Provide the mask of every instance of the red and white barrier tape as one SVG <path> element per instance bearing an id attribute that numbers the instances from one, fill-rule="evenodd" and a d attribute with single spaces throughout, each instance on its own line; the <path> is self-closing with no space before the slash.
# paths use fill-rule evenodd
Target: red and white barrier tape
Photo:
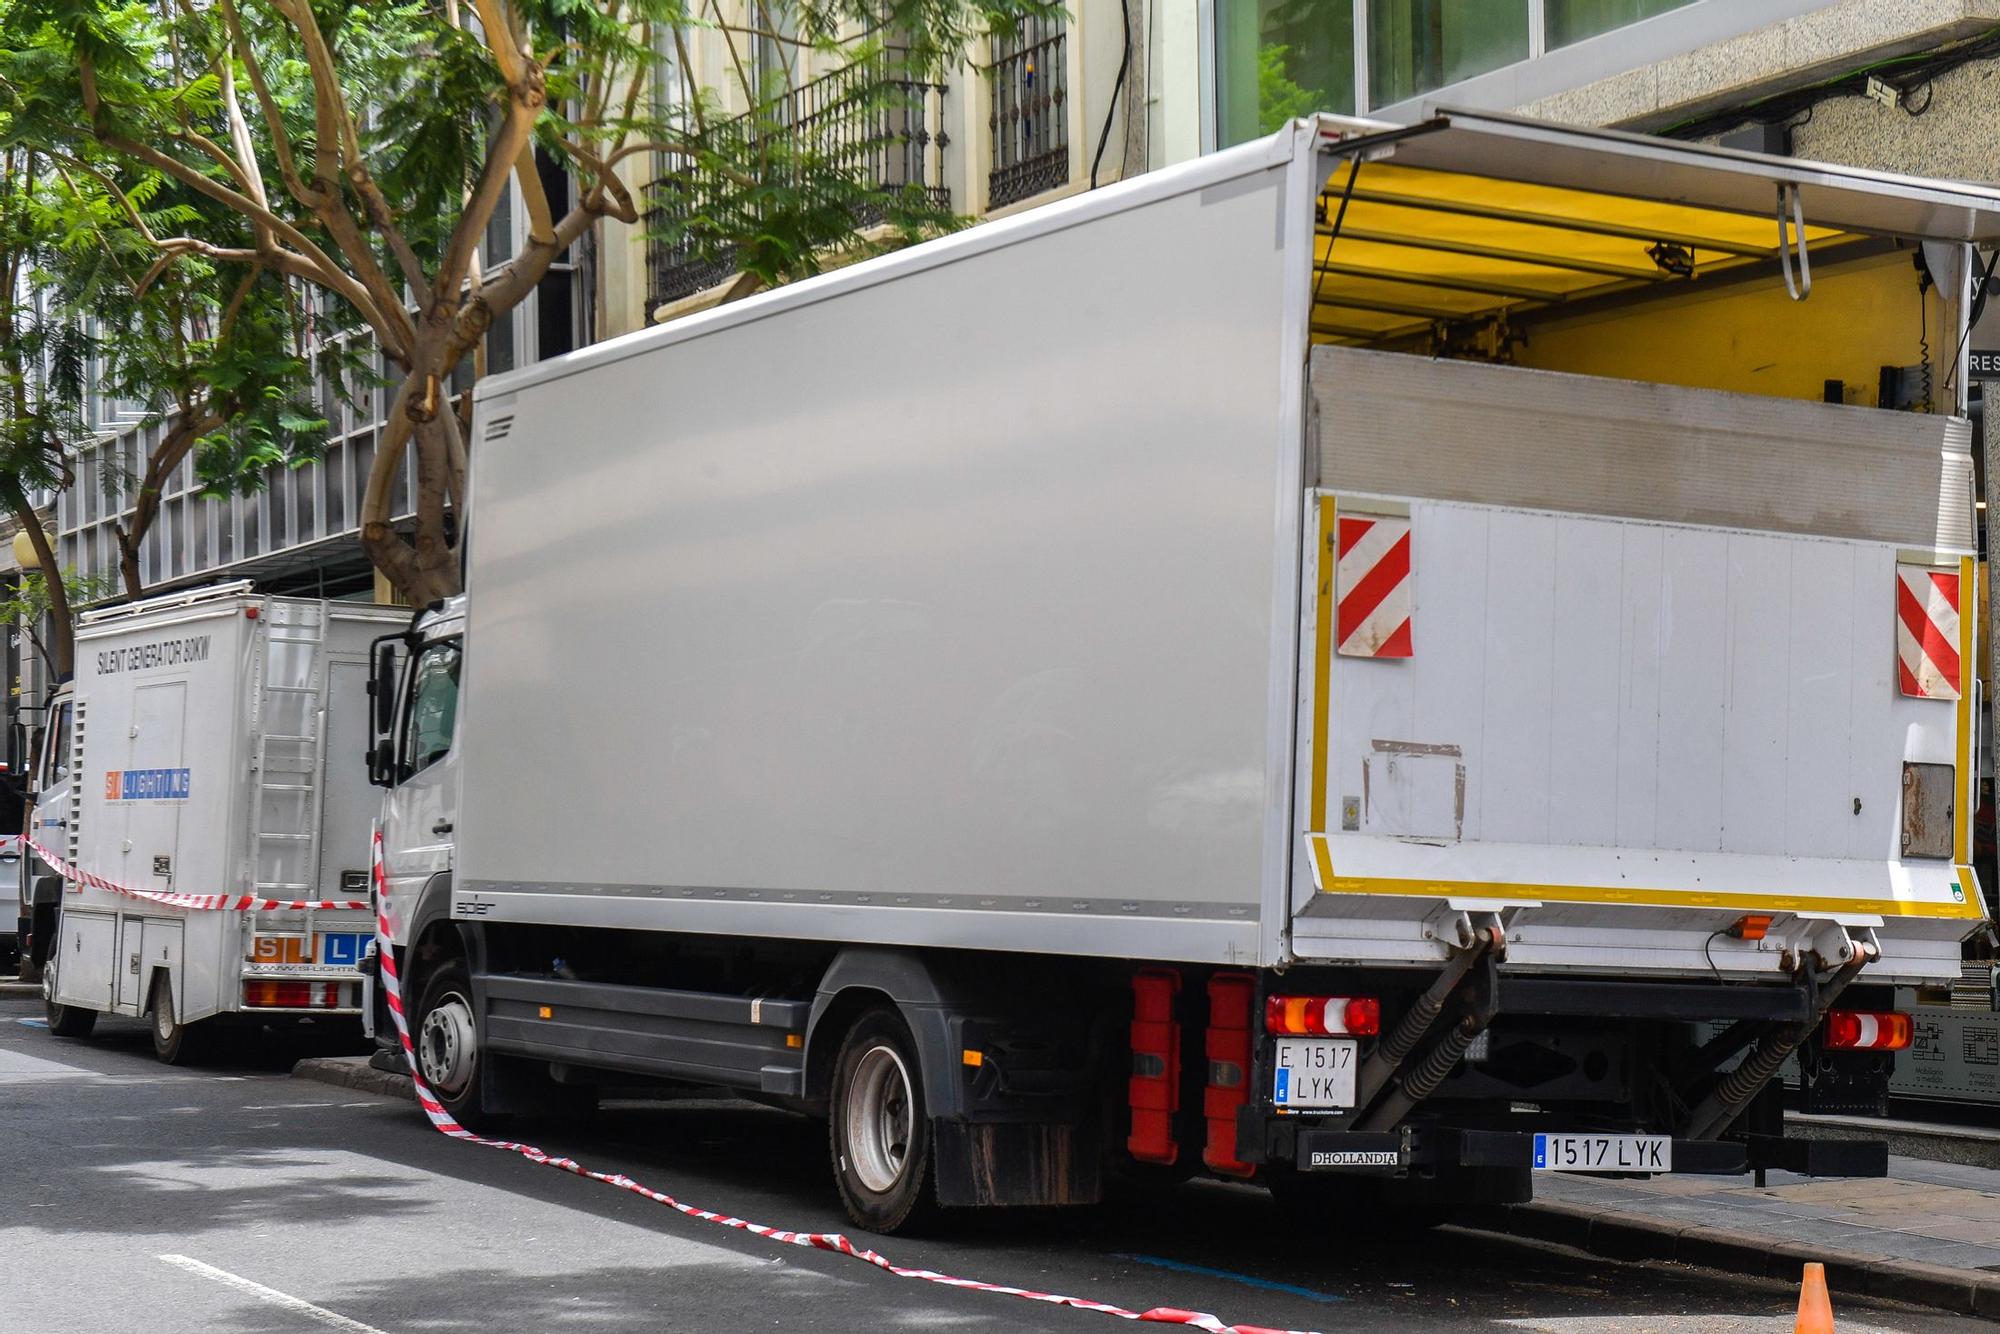
<path id="1" fill-rule="evenodd" d="M 199 910 L 274 911 L 292 910 L 347 911 L 366 911 L 371 906 L 367 900 L 277 900 L 243 895 L 178 893 L 128 886 L 82 870 L 34 840 L 27 839 L 28 846 L 64 880 L 166 906 Z"/>
<path id="2" fill-rule="evenodd" d="M 443 1134 L 465 1142 L 516 1153 L 530 1161 L 621 1189 L 667 1206 L 688 1217 L 751 1233 L 770 1241 L 837 1253 L 861 1260 L 895 1276 L 1099 1313 L 1125 1320 L 1192 1327 L 1213 1334 L 1302 1334 L 1260 1326 L 1227 1324 L 1212 1314 L 1164 1307 L 1138 1311 L 1092 1300 L 951 1276 L 931 1270 L 898 1266 L 873 1249 L 858 1246 L 843 1234 L 802 1232 L 782 1229 L 694 1207 L 621 1174 L 591 1171 L 569 1158 L 550 1155 L 538 1148 L 517 1142 L 482 1138 L 457 1123 L 432 1093 L 422 1077 L 407 1023 L 391 939 L 387 885 L 383 867 L 380 831 L 373 838 L 373 875 L 376 888 L 378 957 L 385 1000 L 414 1083 L 417 1099 L 432 1125 Z"/>

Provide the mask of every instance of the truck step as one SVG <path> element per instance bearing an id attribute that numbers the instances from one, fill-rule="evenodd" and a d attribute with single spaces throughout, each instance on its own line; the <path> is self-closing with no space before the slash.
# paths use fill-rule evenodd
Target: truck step
<path id="1" fill-rule="evenodd" d="M 650 1075 L 689 1079 L 760 1092 L 797 1096 L 804 1092 L 803 1035 L 811 1006 L 810 1000 L 756 999 L 722 994 L 583 982 L 533 976 L 486 974 L 476 980 L 484 986 L 487 1045 L 496 1052 Z"/>

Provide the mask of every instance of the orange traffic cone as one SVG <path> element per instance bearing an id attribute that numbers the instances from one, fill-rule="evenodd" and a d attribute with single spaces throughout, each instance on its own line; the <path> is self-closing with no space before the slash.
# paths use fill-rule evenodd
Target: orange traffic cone
<path id="1" fill-rule="evenodd" d="M 1834 1321 L 1823 1264 L 1815 1262 L 1804 1265 L 1803 1280 L 1794 1334 L 1834 1334 Z"/>

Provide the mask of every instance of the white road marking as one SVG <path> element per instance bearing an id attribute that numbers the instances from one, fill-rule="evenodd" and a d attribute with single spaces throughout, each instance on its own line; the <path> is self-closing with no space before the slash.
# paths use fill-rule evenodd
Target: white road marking
<path id="1" fill-rule="evenodd" d="M 352 1334 L 386 1334 L 379 1329 L 184 1255 L 164 1254 L 156 1257 L 166 1263 L 240 1291 L 271 1304 L 297 1313 L 332 1328 L 348 1331 Z"/>

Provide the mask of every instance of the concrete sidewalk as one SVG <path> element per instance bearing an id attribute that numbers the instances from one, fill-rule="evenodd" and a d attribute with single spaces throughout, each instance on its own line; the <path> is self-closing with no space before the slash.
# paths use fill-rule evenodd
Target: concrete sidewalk
<path id="1" fill-rule="evenodd" d="M 1964 1314 L 2000 1318 L 2000 1170 L 1892 1156 L 1887 1179 L 1805 1178 L 1774 1172 L 1763 1189 L 1735 1177 L 1667 1176 L 1643 1181 L 1541 1174 L 1534 1203 L 1492 1211 L 1488 1224 L 1510 1233 L 1568 1245 L 1613 1258 L 1668 1260 L 1795 1280 L 1804 1261 L 1824 1261 L 1835 1292 L 1880 1296 Z"/>

